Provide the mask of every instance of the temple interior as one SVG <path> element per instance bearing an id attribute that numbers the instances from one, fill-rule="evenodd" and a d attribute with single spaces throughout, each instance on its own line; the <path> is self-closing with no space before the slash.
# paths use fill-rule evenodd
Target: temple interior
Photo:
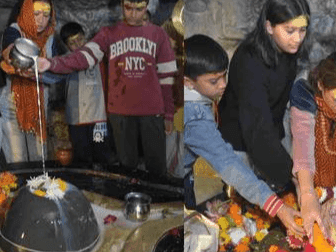
<path id="1" fill-rule="evenodd" d="M 188 236 L 188 243 L 197 244 L 196 238 L 189 236 L 192 231 L 199 231 L 208 234 L 202 236 L 203 249 L 199 242 L 198 252 L 236 251 L 233 246 L 227 250 L 219 250 L 218 240 L 221 229 L 206 218 L 204 214 L 217 199 L 227 203 L 230 199 L 229 188 L 205 160 L 199 158 L 194 167 L 194 188 L 197 207 L 195 211 L 187 211 L 184 205 L 183 122 L 183 81 L 181 76 L 184 59 L 183 50 L 183 39 L 175 41 L 175 53 L 179 74 L 173 90 L 175 102 L 174 130 L 167 140 L 167 147 L 170 151 L 168 172 L 169 179 L 156 178 L 147 172 L 143 161 L 139 164 L 136 171 L 129 171 L 120 165 L 117 160 L 112 159 L 108 164 L 73 162 L 69 141 L 67 124 L 65 119 L 63 89 L 52 86 L 49 91 L 48 123 L 49 127 L 46 160 L 8 163 L 5 158 L 4 153 L 0 152 L 0 163 L 1 171 L 8 171 L 16 177 L 16 188 L 0 209 L 0 251 L 6 252 L 13 251 L 54 251 L 45 249 L 47 241 L 37 242 L 36 250 L 30 250 L 17 244 L 24 241 L 25 231 L 17 234 L 10 227 L 16 212 L 6 213 L 13 203 L 17 204 L 15 210 L 19 212 L 19 204 L 18 189 L 25 188 L 34 188 L 36 195 L 45 182 L 36 187 L 26 185 L 29 180 L 47 173 L 49 177 L 59 179 L 67 184 L 64 199 L 72 186 L 79 189 L 79 199 L 83 196 L 89 203 L 87 212 L 93 211 L 93 225 L 98 231 L 98 235 L 92 231 L 93 242 L 85 248 L 77 247 L 73 230 L 71 221 L 65 221 L 68 212 L 59 218 L 59 232 L 49 226 L 37 226 L 42 234 L 46 229 L 54 234 L 58 232 L 68 235 L 68 241 L 61 241 L 57 251 L 138 252 L 182 252 L 184 241 Z M 182 36 L 175 23 L 174 35 L 186 39 L 196 34 L 206 35 L 217 41 L 228 53 L 230 59 L 240 43 L 255 25 L 258 15 L 265 0 L 150 0 L 148 7 L 151 22 L 159 26 L 166 27 L 179 17 L 182 21 L 184 34 Z M 68 22 L 75 21 L 82 25 L 89 40 L 104 26 L 112 26 L 122 18 L 121 0 L 54 0 L 56 15 L 56 38 L 60 40 L 60 28 Z M 309 58 L 314 65 L 336 49 L 336 3 L 332 0 L 308 0 L 311 10 L 311 40 Z M 130 219 L 125 212 L 126 204 L 125 196 L 133 192 L 142 193 L 150 196 L 150 213 L 144 221 L 135 221 Z M 251 251 L 261 252 L 269 249 L 272 244 L 280 244 L 286 234 L 278 220 L 271 224 L 272 232 L 262 243 L 253 244 Z M 0 38 L 8 25 L 13 10 L 18 1 L 8 0 L 0 0 Z M 36 222 L 49 220 L 48 213 L 52 212 L 46 204 L 46 210 Z M 238 200 L 245 210 L 253 207 L 237 195 Z M 72 202 L 62 203 L 63 196 L 54 201 L 70 209 Z M 57 132 L 66 132 L 61 140 Z M 56 151 L 60 145 L 66 146 L 60 152 Z M 15 237 L 16 242 L 11 241 L 8 237 Z M 185 231 L 186 222 L 190 224 Z M 287 251 L 295 251 L 287 247 Z M 303 67 L 306 62 L 301 62 Z M 140 152 L 144 153 L 140 146 Z"/>

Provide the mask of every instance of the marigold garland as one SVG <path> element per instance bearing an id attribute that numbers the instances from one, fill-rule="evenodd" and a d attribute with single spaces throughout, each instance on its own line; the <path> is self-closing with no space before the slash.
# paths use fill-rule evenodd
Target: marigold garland
<path id="1" fill-rule="evenodd" d="M 244 205 L 244 214 L 241 207 L 243 203 L 231 199 L 230 201 L 222 202 L 218 200 L 214 200 L 213 202 L 207 202 L 207 210 L 204 212 L 207 216 L 217 223 L 220 229 L 219 242 L 219 252 L 227 251 L 242 252 L 251 251 L 250 243 L 260 242 L 268 233 L 268 229 L 270 228 L 271 218 L 258 207 L 256 206 L 249 205 L 248 209 Z"/>
<path id="2" fill-rule="evenodd" d="M 9 195 L 12 190 L 17 188 L 17 177 L 11 173 L 7 171 L 0 173 L 0 204 L 1 204 L 7 199 Z"/>

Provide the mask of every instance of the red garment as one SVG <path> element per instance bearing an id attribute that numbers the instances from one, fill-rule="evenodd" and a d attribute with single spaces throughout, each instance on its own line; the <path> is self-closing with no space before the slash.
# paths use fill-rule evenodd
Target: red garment
<path id="1" fill-rule="evenodd" d="M 316 118 L 315 133 L 315 152 L 316 170 L 314 178 L 314 186 L 330 187 L 334 187 L 336 184 L 336 171 L 335 167 L 336 161 L 336 143 L 335 130 L 331 130 L 331 122 L 335 123 L 336 118 L 336 114 L 326 103 L 321 96 L 316 96 L 315 100 L 318 106 L 318 110 Z"/>
<path id="2" fill-rule="evenodd" d="M 108 55 L 109 65 L 109 74 L 107 108 L 108 113 L 113 114 L 143 116 L 150 115 L 165 114 L 166 119 L 173 121 L 174 107 L 172 92 L 173 77 L 177 69 L 174 52 L 171 47 L 167 33 L 160 27 L 150 23 L 143 26 L 129 26 L 123 22 L 119 22 L 116 26 L 105 27 L 100 30 L 93 39 L 82 48 L 67 56 L 53 58 L 51 61 L 51 66 L 49 70 L 56 73 L 67 73 L 84 69 L 95 64 L 102 59 L 103 54 Z"/>

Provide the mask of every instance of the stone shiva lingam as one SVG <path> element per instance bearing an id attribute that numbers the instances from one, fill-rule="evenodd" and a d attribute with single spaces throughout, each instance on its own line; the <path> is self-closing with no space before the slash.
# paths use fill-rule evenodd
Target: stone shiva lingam
<path id="1" fill-rule="evenodd" d="M 7 213 L 0 235 L 0 246 L 3 251 L 34 251 L 38 252 L 55 251 L 88 252 L 93 251 L 101 237 L 98 223 L 90 203 L 78 188 L 73 185 L 62 180 L 49 177 L 47 173 L 31 179 L 27 181 L 27 185 L 20 189 L 11 206 Z"/>

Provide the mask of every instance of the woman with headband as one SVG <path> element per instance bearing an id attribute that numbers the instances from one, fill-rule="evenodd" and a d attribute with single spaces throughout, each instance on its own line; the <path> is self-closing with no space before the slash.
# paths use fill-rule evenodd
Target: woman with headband
<path id="1" fill-rule="evenodd" d="M 263 7 L 255 28 L 247 36 L 235 52 L 230 64 L 227 88 L 219 104 L 219 109 L 221 120 L 220 130 L 223 138 L 231 143 L 236 153 L 240 155 L 249 167 L 277 193 L 283 192 L 291 184 L 293 162 L 290 155 L 282 144 L 285 134 L 283 122 L 290 91 L 296 76 L 297 59 L 305 47 L 310 18 L 310 9 L 306 0 L 267 0 Z"/>
<path id="2" fill-rule="evenodd" d="M 5 119 L 5 121 L 2 125 L 3 137 L 2 146 L 6 159 L 7 163 L 23 162 L 30 161 L 37 161 L 42 159 L 41 144 L 46 142 L 47 135 L 46 126 L 46 111 L 48 99 L 48 87 L 40 83 L 41 94 L 40 101 L 42 109 L 42 132 L 40 128 L 37 87 L 36 81 L 32 78 L 34 75 L 32 71 L 23 71 L 12 66 L 9 58 L 9 54 L 16 39 L 21 37 L 29 39 L 37 44 L 41 52 L 41 56 L 48 57 L 56 56 L 57 52 L 54 36 L 56 23 L 54 7 L 51 0 L 24 0 L 21 5 L 15 22 L 11 23 L 4 31 L 2 45 L 3 49 L 2 54 L 4 60 L 1 63 L 1 67 L 7 74 L 7 85 L 1 89 L 2 98 L 7 100 L 7 110 L 12 111 L 15 115 Z"/>

